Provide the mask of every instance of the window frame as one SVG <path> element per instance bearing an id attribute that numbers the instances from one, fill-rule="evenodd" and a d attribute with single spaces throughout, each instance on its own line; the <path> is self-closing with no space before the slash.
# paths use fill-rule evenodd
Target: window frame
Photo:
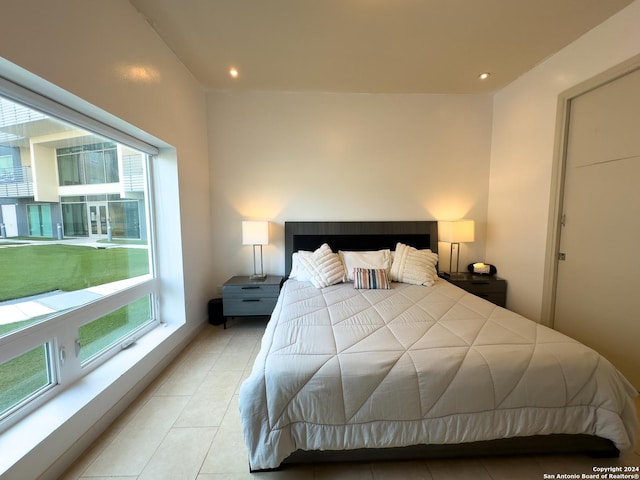
<path id="1" fill-rule="evenodd" d="M 149 250 L 149 274 L 130 279 L 132 285 L 69 311 L 58 312 L 51 317 L 0 337 L 0 363 L 6 362 L 42 345 L 46 346 L 48 358 L 48 367 L 51 373 L 52 383 L 9 410 L 0 417 L 0 433 L 11 427 L 83 377 L 110 360 L 125 348 L 161 324 L 159 298 L 160 282 L 158 276 L 155 207 L 153 160 L 159 152 L 158 148 L 57 102 L 0 77 L 0 93 L 3 97 L 43 113 L 53 118 L 72 124 L 116 143 L 125 145 L 145 154 L 147 187 L 145 206 L 147 210 L 145 217 Z M 82 363 L 77 342 L 78 329 L 82 326 L 146 296 L 151 298 L 151 320 L 130 332 L 98 355 Z"/>

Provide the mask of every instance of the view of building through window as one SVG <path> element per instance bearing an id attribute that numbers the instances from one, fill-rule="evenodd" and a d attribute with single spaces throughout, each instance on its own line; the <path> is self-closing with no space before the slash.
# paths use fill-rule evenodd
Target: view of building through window
<path id="1" fill-rule="evenodd" d="M 149 206 L 147 154 L 64 122 L 4 98 L 0 97 L 0 273 L 0 337 L 7 337 L 82 308 L 87 308 L 86 321 L 58 322 L 61 330 L 73 329 L 76 335 L 78 361 L 84 365 L 154 319 L 153 294 L 145 294 L 106 314 L 94 315 L 95 308 L 103 299 L 133 287 L 153 276 Z M 33 348 L 25 343 L 24 351 L 10 359 L 0 358 L 0 418 L 42 389 L 56 384 L 56 363 L 52 359 L 56 344 L 55 336 Z"/>

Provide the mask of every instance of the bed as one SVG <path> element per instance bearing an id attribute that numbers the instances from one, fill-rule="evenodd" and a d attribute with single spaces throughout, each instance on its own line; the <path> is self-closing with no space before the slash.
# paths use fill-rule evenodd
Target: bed
<path id="1" fill-rule="evenodd" d="M 266 330 L 252 372 L 241 386 L 238 400 L 251 471 L 275 469 L 286 463 L 333 460 L 397 459 L 436 456 L 532 453 L 580 451 L 597 456 L 615 456 L 634 445 L 637 423 L 633 399 L 638 393 L 610 363 L 594 351 L 564 335 L 468 293 L 435 275 L 430 267 L 437 258 L 437 222 L 421 221 L 413 222 L 285 222 L 285 263 L 286 281 Z M 353 270 L 353 280 L 335 282 L 328 273 L 337 260 Z"/>

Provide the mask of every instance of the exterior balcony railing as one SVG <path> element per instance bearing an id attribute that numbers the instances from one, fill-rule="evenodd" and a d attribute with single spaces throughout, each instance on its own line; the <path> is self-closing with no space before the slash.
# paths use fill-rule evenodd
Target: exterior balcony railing
<path id="1" fill-rule="evenodd" d="M 0 169 L 0 197 L 4 198 L 33 197 L 33 184 L 31 167 L 27 166 L 21 166 L 23 167 L 11 168 L 6 168 Z"/>

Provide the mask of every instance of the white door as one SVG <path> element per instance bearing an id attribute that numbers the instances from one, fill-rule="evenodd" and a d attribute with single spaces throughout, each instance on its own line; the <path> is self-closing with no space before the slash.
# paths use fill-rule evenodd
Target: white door
<path id="1" fill-rule="evenodd" d="M 563 204 L 564 220 L 560 240 L 560 251 L 566 258 L 558 263 L 554 328 L 590 346 L 604 355 L 640 390 L 640 69 L 622 77 L 572 99 L 570 106 Z"/>
<path id="2" fill-rule="evenodd" d="M 107 202 L 87 202 L 88 207 L 87 211 L 89 218 L 89 237 L 103 237 L 107 235 Z"/>
<path id="3" fill-rule="evenodd" d="M 3 222 L 5 226 L 6 232 L 6 237 L 14 237 L 18 236 L 17 214 L 15 205 L 1 205 L 2 215 Z"/>

